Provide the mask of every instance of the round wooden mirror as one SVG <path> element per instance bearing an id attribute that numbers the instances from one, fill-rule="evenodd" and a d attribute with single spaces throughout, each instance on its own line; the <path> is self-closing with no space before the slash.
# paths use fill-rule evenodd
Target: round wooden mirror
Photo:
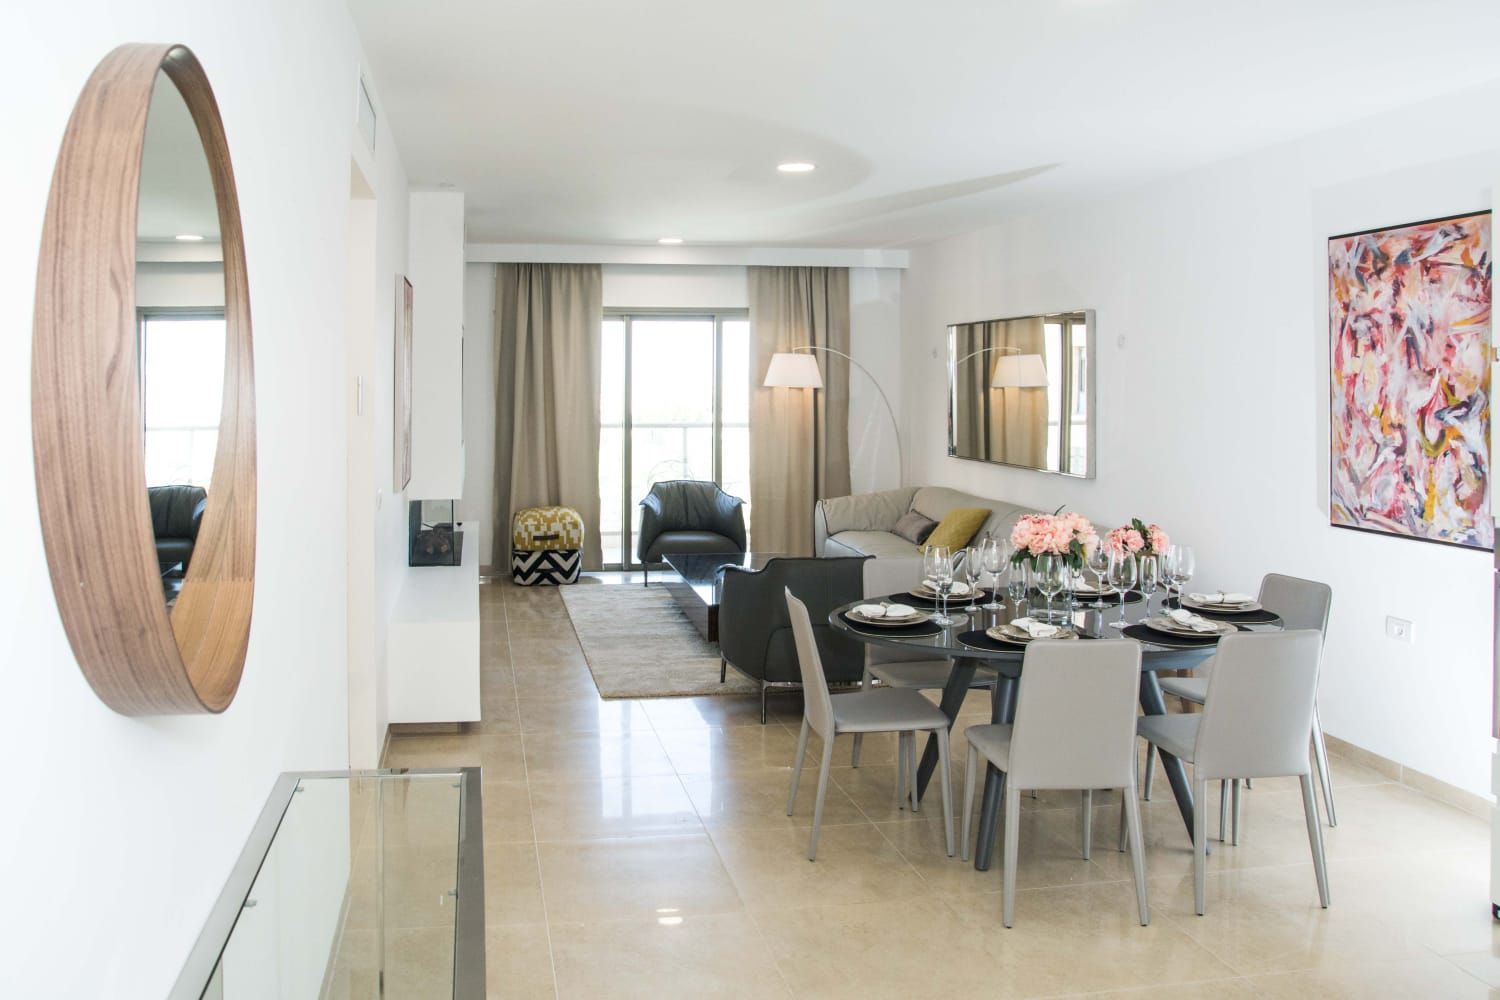
<path id="1" fill-rule="evenodd" d="M 64 628 L 83 673 L 99 697 L 114 710 L 129 715 L 221 712 L 236 695 L 246 656 L 254 590 L 256 471 L 252 340 L 242 230 L 227 141 L 210 84 L 194 55 L 183 46 L 131 44 L 113 50 L 89 77 L 69 120 L 53 177 L 41 246 L 33 333 L 32 416 L 38 502 L 50 574 Z"/>

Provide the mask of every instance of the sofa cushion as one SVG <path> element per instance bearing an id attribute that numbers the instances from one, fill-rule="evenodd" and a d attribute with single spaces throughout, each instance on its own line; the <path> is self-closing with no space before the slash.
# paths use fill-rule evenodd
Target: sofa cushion
<path id="1" fill-rule="evenodd" d="M 955 508 L 949 511 L 929 535 L 924 547 L 942 547 L 954 551 L 967 547 L 971 540 L 975 537 L 991 515 L 991 509 L 986 507 L 970 507 L 968 508 Z"/>
<path id="2" fill-rule="evenodd" d="M 657 562 L 666 553 L 735 553 L 742 551 L 735 541 L 724 535 L 709 531 L 698 531 L 681 530 L 664 532 L 656 536 L 645 555 L 646 561 Z"/>
<path id="3" fill-rule="evenodd" d="M 921 551 L 917 546 L 895 534 L 883 531 L 847 531 L 831 537 L 824 555 L 866 555 L 880 558 L 903 557 L 918 557 Z M 848 552 L 838 551 L 833 546 L 839 546 Z"/>
<path id="4" fill-rule="evenodd" d="M 897 521 L 893 533 L 916 545 L 922 545 L 937 526 L 937 522 L 914 510 L 910 510 Z"/>
<path id="5" fill-rule="evenodd" d="M 940 521 L 953 509 L 983 507 L 992 512 L 979 530 L 1000 538 L 1007 538 L 1015 524 L 1023 514 L 1039 512 L 1033 508 L 973 495 L 949 488 L 928 486 L 919 488 L 913 496 L 912 508 L 933 519 Z"/>

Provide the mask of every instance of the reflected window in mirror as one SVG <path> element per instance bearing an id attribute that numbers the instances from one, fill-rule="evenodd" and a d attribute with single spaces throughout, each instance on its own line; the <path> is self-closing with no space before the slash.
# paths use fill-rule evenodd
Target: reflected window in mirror
<path id="1" fill-rule="evenodd" d="M 147 486 L 191 485 L 208 488 L 212 476 L 222 404 L 222 380 L 204 374 L 223 372 L 226 323 L 222 311 L 197 313 L 143 311 L 140 318 L 141 387 Z"/>
<path id="2" fill-rule="evenodd" d="M 949 410 L 949 455 L 1081 477 L 1093 476 L 1094 425 L 1092 419 L 1093 372 L 1089 357 L 1093 344 L 1093 312 L 1081 311 L 1009 318 L 954 325 L 949 328 L 950 405 Z"/>

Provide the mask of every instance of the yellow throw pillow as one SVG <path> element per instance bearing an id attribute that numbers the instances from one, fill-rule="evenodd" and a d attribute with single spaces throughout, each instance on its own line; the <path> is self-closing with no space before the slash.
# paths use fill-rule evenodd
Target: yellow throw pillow
<path id="1" fill-rule="evenodd" d="M 959 508 L 950 511 L 940 522 L 927 538 L 923 548 L 939 546 L 945 547 L 952 551 L 966 547 L 993 512 L 989 509 L 977 508 Z"/>

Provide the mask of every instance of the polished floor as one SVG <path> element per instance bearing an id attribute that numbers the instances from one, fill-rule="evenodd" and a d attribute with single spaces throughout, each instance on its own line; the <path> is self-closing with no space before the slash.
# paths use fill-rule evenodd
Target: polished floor
<path id="1" fill-rule="evenodd" d="M 1000 925 L 999 867 L 984 874 L 945 854 L 935 792 L 917 815 L 892 806 L 894 742 L 868 739 L 859 770 L 839 747 L 817 863 L 804 856 L 816 768 L 806 773 L 797 816 L 783 814 L 801 700 L 773 696 L 770 724 L 760 726 L 753 697 L 604 701 L 599 699 L 555 588 L 482 587 L 484 721 L 461 735 L 393 737 L 389 766 L 482 765 L 490 997 L 1021 997 L 1090 994 L 1148 997 L 1500 997 L 1500 934 L 1490 916 L 1487 829 L 1483 823 L 1344 759 L 1333 759 L 1341 826 L 1325 831 L 1334 906 L 1319 909 L 1295 783 L 1262 781 L 1245 798 L 1241 846 L 1215 844 L 1209 863 L 1207 916 L 1193 915 L 1190 844 L 1162 776 L 1144 812 L 1152 923 L 1143 929 L 1135 918 L 1128 857 L 1114 850 L 1118 802 L 1096 795 L 1092 860 L 1082 860 L 1077 795 L 1024 798 L 1015 928 Z M 988 703 L 974 694 L 963 722 L 988 721 Z"/>

